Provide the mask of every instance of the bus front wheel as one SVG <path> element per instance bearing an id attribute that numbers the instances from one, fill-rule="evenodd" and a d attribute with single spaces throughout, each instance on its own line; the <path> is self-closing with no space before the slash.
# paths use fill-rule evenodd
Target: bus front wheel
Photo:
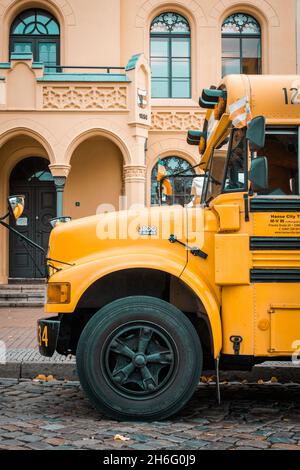
<path id="1" fill-rule="evenodd" d="M 81 334 L 76 353 L 78 373 L 82 387 L 96 408 L 106 415 L 116 419 L 129 420 L 156 420 L 166 418 L 178 412 L 189 400 L 197 387 L 202 370 L 203 354 L 199 338 L 193 325 L 180 310 L 166 302 L 152 297 L 134 296 L 117 300 L 105 306 L 96 313 L 87 324 Z"/>

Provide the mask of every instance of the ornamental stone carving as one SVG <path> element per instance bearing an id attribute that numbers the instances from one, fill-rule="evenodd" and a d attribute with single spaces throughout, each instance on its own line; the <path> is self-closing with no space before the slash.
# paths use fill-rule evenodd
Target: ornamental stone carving
<path id="1" fill-rule="evenodd" d="M 197 130 L 202 129 L 204 121 L 205 115 L 202 111 L 178 111 L 156 111 L 152 112 L 152 124 L 151 131 L 187 131 L 192 129 Z"/>
<path id="2" fill-rule="evenodd" d="M 124 180 L 130 179 L 132 178 L 145 179 L 146 173 L 146 167 L 144 166 L 138 166 L 134 165 L 136 166 L 124 166 Z"/>
<path id="3" fill-rule="evenodd" d="M 127 86 L 98 86 L 94 85 L 90 86 L 81 86 L 43 86 L 43 109 L 54 110 L 127 110 Z"/>

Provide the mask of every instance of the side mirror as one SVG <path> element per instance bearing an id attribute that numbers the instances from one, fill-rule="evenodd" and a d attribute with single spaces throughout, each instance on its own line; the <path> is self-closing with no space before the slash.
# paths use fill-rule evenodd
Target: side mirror
<path id="1" fill-rule="evenodd" d="M 266 191 L 269 186 L 268 164 L 267 157 L 258 157 L 254 159 L 253 158 L 250 171 L 249 178 L 252 184 L 252 187 L 254 192 Z"/>
<path id="2" fill-rule="evenodd" d="M 54 228 L 58 226 L 59 225 L 72 221 L 72 218 L 68 216 L 64 216 L 60 217 L 57 217 L 49 221 L 52 228 Z"/>
<path id="3" fill-rule="evenodd" d="M 15 218 L 13 219 L 17 220 L 20 218 L 23 213 L 25 206 L 25 196 L 21 195 L 17 195 L 19 196 L 10 196 L 8 199 L 9 204 L 9 208 L 11 215 Z"/>
<path id="4" fill-rule="evenodd" d="M 246 137 L 250 144 L 250 147 L 251 151 L 256 151 L 264 147 L 265 145 L 265 134 L 266 122 L 264 117 L 262 116 L 258 116 L 254 118 L 253 118 L 251 122 L 249 123 L 246 135 Z"/>

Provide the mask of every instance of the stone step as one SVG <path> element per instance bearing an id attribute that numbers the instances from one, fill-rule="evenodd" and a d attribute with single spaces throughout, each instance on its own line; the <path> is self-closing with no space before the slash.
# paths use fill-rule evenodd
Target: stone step
<path id="1" fill-rule="evenodd" d="M 27 299 L 31 298 L 36 299 L 34 298 L 40 299 L 44 297 L 44 292 L 34 292 L 36 291 L 28 292 L 9 292 L 1 291 L 0 294 L 0 300 L 3 299 Z"/>
<path id="2" fill-rule="evenodd" d="M 9 284 L 0 286 L 0 308 L 21 308 L 25 307 L 29 308 L 42 307 L 44 303 L 45 283 L 41 284 Z"/>
<path id="3" fill-rule="evenodd" d="M 44 306 L 44 302 L 40 300 L 32 301 L 31 300 L 25 301 L 21 300 L 19 301 L 5 300 L 7 301 L 0 300 L 0 309 L 5 308 L 39 308 Z"/>
<path id="4" fill-rule="evenodd" d="M 4 285 L 0 285 L 0 293 L 3 292 L 44 292 L 45 288 L 45 285 L 39 286 L 29 286 L 31 285 L 25 286 L 20 286 L 14 285 L 16 286 Z"/>
<path id="5" fill-rule="evenodd" d="M 46 279 L 44 278 L 9 278 L 8 283 L 8 285 L 32 285 L 44 285 L 46 281 Z"/>

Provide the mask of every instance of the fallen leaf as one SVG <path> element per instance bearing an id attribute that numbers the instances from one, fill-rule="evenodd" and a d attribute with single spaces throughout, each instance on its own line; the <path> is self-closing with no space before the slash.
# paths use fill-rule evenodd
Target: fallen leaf
<path id="1" fill-rule="evenodd" d="M 114 436 L 114 440 L 117 441 L 128 441 L 131 439 L 129 438 L 119 434 L 117 434 Z"/>
<path id="2" fill-rule="evenodd" d="M 47 381 L 47 379 L 45 375 L 44 374 L 40 374 L 34 379 L 41 381 Z"/>

